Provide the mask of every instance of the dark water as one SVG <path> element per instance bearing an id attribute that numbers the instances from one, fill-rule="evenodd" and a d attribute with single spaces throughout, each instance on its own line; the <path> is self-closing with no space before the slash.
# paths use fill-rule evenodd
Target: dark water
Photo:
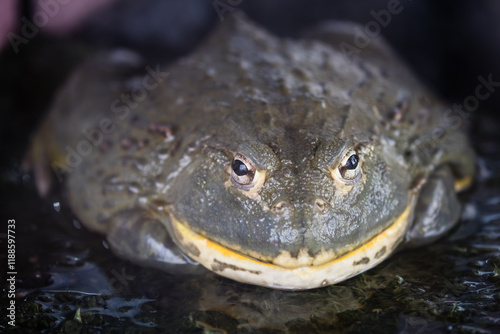
<path id="1" fill-rule="evenodd" d="M 374 269 L 338 285 L 304 292 L 285 292 L 241 284 L 216 276 L 208 271 L 198 276 L 174 276 L 156 270 L 139 267 L 117 258 L 109 251 L 103 238 L 85 230 L 70 212 L 60 191 L 56 190 L 45 200 L 38 197 L 30 175 L 21 172 L 22 155 L 28 141 L 28 137 L 40 116 L 38 112 L 46 107 L 54 90 L 77 60 L 89 53 L 87 45 L 73 44 L 68 48 L 58 42 L 42 40 L 31 43 L 31 50 L 15 57 L 8 54 L 0 58 L 1 90 L 0 107 L 2 111 L 0 188 L 2 229 L 0 233 L 0 277 L 4 283 L 7 276 L 7 219 L 16 220 L 16 327 L 7 325 L 8 286 L 2 283 L 0 332 L 117 333 L 158 333 L 167 332 L 190 333 L 212 332 L 265 333 L 345 332 L 414 333 L 441 332 L 488 333 L 500 332 L 500 131 L 500 121 L 487 112 L 478 112 L 472 120 L 471 137 L 477 153 L 478 174 L 475 186 L 462 196 L 464 211 L 462 222 L 447 238 L 427 247 L 397 254 Z M 61 47 L 61 54 L 52 59 Z"/>

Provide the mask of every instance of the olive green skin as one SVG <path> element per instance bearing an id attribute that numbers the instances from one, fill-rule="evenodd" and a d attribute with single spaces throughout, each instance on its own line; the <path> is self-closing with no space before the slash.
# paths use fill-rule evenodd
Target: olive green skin
<path id="1" fill-rule="evenodd" d="M 371 46 L 350 60 L 338 49 L 337 36 L 329 26 L 303 40 L 278 39 L 238 15 L 229 19 L 193 54 L 161 69 L 169 74 L 157 79 L 159 84 L 142 95 L 138 94 L 140 87 L 153 86 L 155 80 L 135 56 L 125 52 L 97 56 L 77 70 L 59 95 L 37 138 L 37 151 L 52 152 L 47 159 L 36 158 L 45 154 L 33 153 L 36 165 L 67 166 L 62 171 L 70 204 L 78 218 L 90 229 L 106 234 L 114 251 L 132 260 L 169 270 L 176 266 L 189 266 L 190 261 L 177 249 L 169 235 L 172 215 L 196 232 L 221 245 L 265 262 L 271 262 L 285 250 L 295 257 L 305 248 L 312 258 L 322 251 L 332 251 L 339 256 L 362 245 L 386 228 L 410 205 L 436 172 L 441 170 L 445 179 L 460 179 L 473 174 L 474 158 L 465 136 L 450 124 L 444 114 L 445 106 L 420 84 L 382 42 L 372 41 Z M 444 195 L 434 196 L 430 185 L 427 198 L 418 200 L 416 218 L 403 242 L 421 244 L 439 237 L 456 222 L 459 213 L 452 184 L 447 180 Z M 231 182 L 231 163 L 237 153 L 250 159 L 259 171 L 265 171 L 265 182 L 257 193 L 259 198 L 251 198 Z M 81 131 L 98 128 L 104 118 L 112 121 L 101 143 L 73 167 L 67 164 L 68 146 L 75 150 L 85 137 Z M 362 179 L 347 190 L 331 175 L 352 148 L 359 156 Z M 432 197 L 433 201 L 451 203 L 443 208 L 446 219 L 437 226 L 420 227 L 418 217 L 428 218 L 426 200 Z M 42 189 L 48 174 L 41 168 L 35 168 Z"/>

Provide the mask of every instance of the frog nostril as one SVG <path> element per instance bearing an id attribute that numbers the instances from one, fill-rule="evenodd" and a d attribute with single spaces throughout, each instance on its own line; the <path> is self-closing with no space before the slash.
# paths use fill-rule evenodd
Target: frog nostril
<path id="1" fill-rule="evenodd" d="M 315 200 L 315 204 L 316 210 L 320 213 L 322 213 L 326 211 L 327 209 L 328 203 L 322 199 L 318 198 L 316 199 Z"/>
<path id="2" fill-rule="evenodd" d="M 288 212 L 289 208 L 289 203 L 286 201 L 277 201 L 272 207 L 271 209 L 275 214 L 282 215 Z"/>

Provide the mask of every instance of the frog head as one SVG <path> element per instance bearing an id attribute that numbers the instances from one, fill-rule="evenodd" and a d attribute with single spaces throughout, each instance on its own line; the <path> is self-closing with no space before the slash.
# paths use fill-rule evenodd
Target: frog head
<path id="1" fill-rule="evenodd" d="M 407 177 L 395 171 L 394 159 L 379 141 L 355 135 L 356 131 L 344 129 L 336 133 L 329 127 L 318 129 L 318 124 L 328 124 L 327 118 L 335 113 L 335 107 L 318 103 L 298 102 L 285 108 L 271 105 L 233 118 L 218 128 L 191 156 L 189 165 L 176 179 L 172 191 L 177 198 L 170 215 L 170 231 L 179 247 L 187 254 L 206 267 L 222 275 L 244 282 L 284 289 L 300 289 L 332 284 L 372 267 L 386 258 L 401 241 L 410 219 L 413 203 Z M 321 122 L 317 118 L 320 114 L 325 117 Z"/>

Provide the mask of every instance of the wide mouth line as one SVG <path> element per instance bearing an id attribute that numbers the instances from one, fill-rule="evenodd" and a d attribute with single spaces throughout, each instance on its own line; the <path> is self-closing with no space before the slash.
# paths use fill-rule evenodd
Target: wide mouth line
<path id="1" fill-rule="evenodd" d="M 240 257 L 269 266 L 274 266 L 285 269 L 293 270 L 305 267 L 320 267 L 341 259 L 352 253 L 354 253 L 368 244 L 381 235 L 385 233 L 394 225 L 400 221 L 402 217 L 408 214 L 409 207 L 407 207 L 403 213 L 388 226 L 380 232 L 367 240 L 359 246 L 347 252 L 343 253 L 317 265 L 310 265 L 291 267 L 280 266 L 280 265 L 267 261 L 262 260 L 253 256 L 243 253 L 229 247 L 223 245 L 193 230 L 187 223 L 179 221 L 171 214 L 172 225 L 177 233 L 181 230 L 182 232 L 182 240 L 187 235 L 191 235 L 197 238 L 206 240 L 206 243 L 218 249 L 224 250 L 224 253 L 231 253 L 238 257 Z M 184 246 L 184 242 L 180 241 L 179 242 Z"/>
<path id="2" fill-rule="evenodd" d="M 318 255 L 312 258 L 312 264 L 300 265 L 291 265 L 287 266 L 276 263 L 271 260 L 263 260 L 266 256 L 262 255 L 262 258 L 244 253 L 238 250 L 220 243 L 192 229 L 188 223 L 179 221 L 175 218 L 171 220 L 177 225 L 181 227 L 180 229 L 200 239 L 206 239 L 207 243 L 218 249 L 224 250 L 224 253 L 230 253 L 250 261 L 254 261 L 263 265 L 272 266 L 286 270 L 295 270 L 306 267 L 319 267 L 338 260 L 356 251 L 385 231 L 387 229 L 391 227 L 394 222 L 375 235 L 368 238 L 357 247 L 320 261 L 315 261 Z M 179 230 L 178 226 L 173 228 Z M 306 251 L 305 247 L 302 251 Z M 329 253 L 326 250 L 325 253 Z"/>
<path id="3" fill-rule="evenodd" d="M 306 265 L 293 268 L 279 266 L 274 263 L 265 262 L 234 251 L 215 242 L 191 230 L 187 224 L 179 221 L 171 212 L 170 216 L 171 220 L 170 230 L 176 243 L 182 251 L 208 269 L 218 274 L 240 282 L 287 290 L 299 290 L 315 288 L 340 282 L 372 268 L 389 256 L 404 238 L 408 226 L 412 219 L 415 205 L 415 196 L 410 195 L 410 199 L 404 211 L 386 228 L 378 234 L 355 249 L 343 255 L 318 265 Z"/>

